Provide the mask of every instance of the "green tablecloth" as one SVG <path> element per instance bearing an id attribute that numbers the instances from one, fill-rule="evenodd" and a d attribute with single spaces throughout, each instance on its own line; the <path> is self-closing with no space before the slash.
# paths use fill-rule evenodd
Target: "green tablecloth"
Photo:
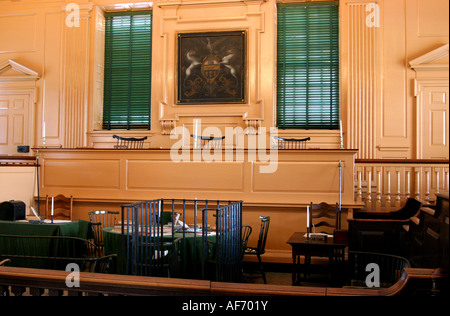
<path id="1" fill-rule="evenodd" d="M 57 236 L 76 237 L 86 239 L 92 238 L 90 222 L 81 220 L 80 221 L 49 224 L 51 223 L 33 224 L 26 222 L 22 222 L 0 221 L 0 235 L 11 235 L 34 236 Z"/>
<path id="2" fill-rule="evenodd" d="M 39 224 L 34 224 L 26 222 L 18 222 L 0 221 L 0 261 L 3 259 L 12 259 L 11 265 L 15 266 L 37 268 L 51 268 L 55 269 L 57 262 L 54 262 L 50 259 L 43 259 L 43 257 L 70 257 L 75 256 L 80 251 L 84 251 L 85 247 L 77 249 L 79 245 L 83 243 L 82 241 L 70 239 L 71 240 L 57 241 L 49 237 L 75 237 L 85 239 L 92 238 L 90 222 L 85 221 L 69 222 L 49 224 L 45 223 Z M 22 236 L 18 238 L 14 236 Z"/>
<path id="3" fill-rule="evenodd" d="M 173 238 L 177 239 L 180 238 L 177 246 L 181 254 L 180 260 L 182 265 L 183 277 L 197 278 L 201 277 L 201 266 L 203 255 L 202 238 L 201 233 L 195 236 L 191 233 L 186 233 L 183 237 L 183 233 L 175 233 Z M 114 227 L 108 227 L 103 229 L 103 235 L 105 251 L 105 255 L 117 254 L 116 274 L 126 274 L 126 254 L 124 248 L 124 240 L 123 242 L 124 235 L 118 232 L 113 231 Z M 210 254 L 214 249 L 214 243 L 208 245 Z M 217 237 L 213 236 L 209 236 L 208 241 L 215 241 Z M 171 240 L 171 236 L 167 238 Z M 182 250 L 186 248 L 186 252 Z"/>

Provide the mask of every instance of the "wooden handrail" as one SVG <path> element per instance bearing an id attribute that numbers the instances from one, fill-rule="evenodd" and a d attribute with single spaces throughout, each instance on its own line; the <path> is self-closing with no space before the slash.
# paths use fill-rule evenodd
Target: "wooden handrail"
<path id="1" fill-rule="evenodd" d="M 258 284 L 221 283 L 207 281 L 133 276 L 87 273 L 80 273 L 79 288 L 68 288 L 65 281 L 71 272 L 9 267 L 0 267 L 0 296 L 11 288 L 12 292 L 19 295 L 25 292 L 26 288 L 30 289 L 31 295 L 42 295 L 44 289 L 48 290 L 49 295 L 62 295 L 64 290 L 70 294 L 109 295 L 136 295 L 140 296 L 155 295 L 167 296 L 166 295 L 184 296 L 188 295 L 201 296 L 302 296 L 391 296 L 408 294 L 414 292 L 414 281 L 428 281 L 430 293 L 438 295 L 440 282 L 448 281 L 448 274 L 440 269 L 405 269 L 399 281 L 390 288 L 383 289 L 338 288 L 289 286 Z"/>

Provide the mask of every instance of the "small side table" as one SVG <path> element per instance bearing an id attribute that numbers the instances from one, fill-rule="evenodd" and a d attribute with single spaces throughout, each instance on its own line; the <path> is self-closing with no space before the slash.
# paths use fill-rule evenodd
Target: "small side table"
<path id="1" fill-rule="evenodd" d="M 328 257 L 330 265 L 329 280 L 333 282 L 333 273 L 337 265 L 343 263 L 345 259 L 345 249 L 348 245 L 346 242 L 342 241 L 335 242 L 333 238 L 328 238 L 324 240 L 307 239 L 305 232 L 296 232 L 286 242 L 292 246 L 292 256 L 293 262 L 292 283 L 294 285 L 301 285 L 301 255 L 305 256 L 305 263 L 304 267 L 306 272 L 309 264 L 307 258 L 314 257 Z"/>

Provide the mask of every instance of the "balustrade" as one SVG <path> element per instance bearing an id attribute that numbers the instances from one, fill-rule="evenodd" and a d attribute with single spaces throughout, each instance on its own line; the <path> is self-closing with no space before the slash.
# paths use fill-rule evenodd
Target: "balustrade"
<path id="1" fill-rule="evenodd" d="M 449 193 L 449 160 L 393 160 L 356 160 L 355 169 L 355 195 L 357 203 L 364 203 L 367 209 L 374 209 L 379 210 L 384 209 L 388 210 L 400 208 L 407 198 L 413 197 L 426 203 L 433 203 L 438 193 Z"/>

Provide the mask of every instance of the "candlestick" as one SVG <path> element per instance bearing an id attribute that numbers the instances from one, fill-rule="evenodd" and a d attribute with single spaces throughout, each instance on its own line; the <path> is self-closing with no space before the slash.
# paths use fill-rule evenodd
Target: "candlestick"
<path id="1" fill-rule="evenodd" d="M 51 221 L 53 224 L 54 210 L 54 197 L 52 197 L 52 201 L 51 214 Z"/>
<path id="2" fill-rule="evenodd" d="M 42 135 L 43 141 L 43 145 L 45 148 L 46 142 L 46 129 L 45 120 L 43 123 Z"/>
<path id="3" fill-rule="evenodd" d="M 307 240 L 305 241 L 310 242 L 310 208 L 311 207 L 307 206 Z"/>
<path id="4" fill-rule="evenodd" d="M 195 149 L 199 148 L 198 143 L 198 137 L 202 135 L 199 135 L 199 119 L 195 119 L 194 122 L 194 147 Z"/>
<path id="5" fill-rule="evenodd" d="M 307 206 L 307 228 L 309 232 L 310 224 L 310 216 L 309 212 L 310 212 L 309 206 Z"/>
<path id="6" fill-rule="evenodd" d="M 340 120 L 340 149 L 344 149 L 343 140 L 343 133 L 342 120 Z"/>

